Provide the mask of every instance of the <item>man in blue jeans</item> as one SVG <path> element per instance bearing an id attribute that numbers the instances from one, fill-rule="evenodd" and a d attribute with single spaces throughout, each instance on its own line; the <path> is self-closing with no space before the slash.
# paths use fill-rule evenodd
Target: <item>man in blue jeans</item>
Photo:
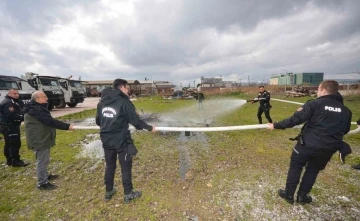
<path id="1" fill-rule="evenodd" d="M 139 130 L 155 131 L 155 128 L 147 124 L 139 118 L 133 105 L 129 98 L 128 93 L 127 81 L 122 79 L 116 79 L 113 83 L 113 88 L 107 88 L 102 91 L 101 99 L 97 107 L 96 120 L 96 124 L 100 126 L 100 137 L 103 144 L 106 164 L 105 177 L 105 183 L 106 187 L 105 200 L 110 200 L 116 192 L 114 185 L 114 179 L 116 167 L 116 160 L 119 159 L 122 173 L 122 180 L 124 191 L 124 202 L 127 203 L 141 196 L 141 191 L 134 191 L 132 181 L 132 157 L 136 155 L 137 151 L 133 143 L 129 129 L 129 123 Z"/>

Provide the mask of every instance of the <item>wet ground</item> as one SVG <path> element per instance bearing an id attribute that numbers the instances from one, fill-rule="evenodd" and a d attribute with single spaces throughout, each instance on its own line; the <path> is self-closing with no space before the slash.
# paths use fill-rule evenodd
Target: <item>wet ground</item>
<path id="1" fill-rule="evenodd" d="M 162 114 L 148 113 L 141 110 L 139 112 L 141 118 L 145 121 L 152 125 L 174 127 L 203 127 L 210 126 L 215 123 L 216 117 L 223 115 L 230 111 L 240 108 L 247 101 L 236 99 L 225 99 L 217 100 L 208 100 L 203 103 L 203 107 L 199 107 L 197 103 L 191 106 L 171 112 Z M 184 180 L 187 172 L 191 168 L 192 160 L 193 160 L 190 153 L 192 148 L 208 148 L 208 143 L 207 134 L 200 132 L 184 132 L 176 132 L 176 143 L 179 153 L 179 174 L 181 179 Z M 104 154 L 101 141 L 100 142 L 98 134 L 93 134 L 88 137 L 82 142 L 83 150 L 80 155 L 94 159 L 104 159 Z M 80 122 L 74 122 L 75 125 L 82 126 L 95 126 L 95 118 L 90 118 Z M 162 135 L 166 136 L 170 133 L 162 133 Z"/>

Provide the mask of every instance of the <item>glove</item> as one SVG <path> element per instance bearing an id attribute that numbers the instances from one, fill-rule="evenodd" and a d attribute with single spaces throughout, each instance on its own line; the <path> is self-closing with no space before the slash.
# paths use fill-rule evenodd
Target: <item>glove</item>
<path id="1" fill-rule="evenodd" d="M 341 148 L 339 148 L 339 158 L 342 163 L 345 163 L 345 158 L 348 154 L 352 153 L 351 147 L 345 142 L 343 142 L 343 144 Z"/>
<path id="2" fill-rule="evenodd" d="M 125 148 L 125 153 L 126 151 L 125 158 L 125 162 L 129 157 L 130 159 L 135 156 L 136 156 L 136 155 L 138 151 L 135 146 L 136 145 L 130 144 L 128 144 Z"/>

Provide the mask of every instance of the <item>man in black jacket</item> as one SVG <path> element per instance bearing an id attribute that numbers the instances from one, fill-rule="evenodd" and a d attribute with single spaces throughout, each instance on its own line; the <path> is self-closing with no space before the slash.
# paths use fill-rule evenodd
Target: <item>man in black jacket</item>
<path id="1" fill-rule="evenodd" d="M 294 203 L 294 194 L 298 185 L 303 168 L 306 166 L 297 194 L 297 202 L 301 204 L 312 203 L 312 198 L 308 194 L 311 190 L 314 183 L 319 172 L 324 169 L 334 153 L 343 145 L 343 136 L 350 131 L 352 112 L 339 101 L 336 96 L 339 86 L 338 82 L 332 80 L 328 80 L 323 82 L 319 85 L 318 92 L 318 98 L 308 102 L 292 116 L 280 122 L 272 124 L 268 123 L 268 129 L 281 129 L 290 128 L 303 123 L 307 122 L 302 134 L 302 142 L 298 142 L 293 149 L 285 190 L 279 188 L 278 192 L 279 196 L 292 204 Z"/>
<path id="2" fill-rule="evenodd" d="M 106 187 L 105 200 L 110 200 L 117 190 L 114 187 L 114 178 L 116 167 L 116 159 L 118 158 L 121 166 L 122 180 L 125 196 L 124 197 L 125 204 L 141 196 L 141 191 L 134 191 L 132 181 L 132 157 L 136 155 L 137 151 L 133 143 L 129 129 L 129 123 L 139 130 L 155 131 L 155 128 L 142 121 L 137 114 L 134 106 L 130 100 L 128 94 L 127 81 L 122 79 L 116 79 L 113 83 L 113 88 L 108 88 L 103 90 L 100 102 L 98 103 L 96 117 L 96 124 L 100 126 L 100 135 L 105 155 L 106 166 L 105 177 L 105 183 Z"/>
<path id="3" fill-rule="evenodd" d="M 7 160 L 7 166 L 22 167 L 29 165 L 21 160 L 19 152 L 21 146 L 20 131 L 20 127 L 21 123 L 24 119 L 22 111 L 22 102 L 19 98 L 19 93 L 17 89 L 10 89 L 5 97 L 0 104 L 0 121 L 1 127 L 3 131 L 5 143 L 4 148 L 4 154 Z"/>
<path id="4" fill-rule="evenodd" d="M 251 101 L 252 105 L 255 101 L 256 102 L 260 101 L 260 103 L 257 114 L 259 124 L 262 124 L 262 113 L 265 113 L 265 117 L 266 117 L 269 123 L 272 123 L 272 120 L 270 116 L 270 107 L 271 109 L 270 100 L 270 93 L 265 90 L 263 85 L 259 87 L 259 92 L 258 97 Z"/>
<path id="5" fill-rule="evenodd" d="M 37 187 L 40 190 L 51 190 L 57 187 L 48 181 L 58 177 L 58 175 L 49 174 L 47 170 L 48 165 L 50 161 L 50 148 L 55 145 L 56 135 L 56 129 L 67 130 L 72 130 L 73 126 L 69 124 L 65 123 L 53 118 L 50 113 L 47 107 L 47 101 L 48 99 L 44 92 L 40 91 L 37 91 L 32 94 L 31 101 L 25 108 L 24 111 L 26 137 L 28 149 L 33 150 L 35 154 L 36 160 L 37 180 L 38 178 Z"/>

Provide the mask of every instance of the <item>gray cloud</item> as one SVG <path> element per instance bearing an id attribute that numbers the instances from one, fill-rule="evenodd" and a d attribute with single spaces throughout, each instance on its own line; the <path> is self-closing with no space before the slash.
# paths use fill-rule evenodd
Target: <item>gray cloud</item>
<path id="1" fill-rule="evenodd" d="M 156 80 L 166 79 L 176 82 L 190 82 L 203 76 L 228 76 L 235 80 L 234 76 L 261 80 L 284 69 L 294 72 L 313 71 L 322 71 L 326 73 L 349 72 L 360 69 L 360 13 L 360 2 L 356 0 L 345 0 L 313 1 L 309 0 L 289 1 L 268 1 L 264 0 L 246 1 L 227 0 L 223 1 L 207 0 L 189 1 L 142 1 L 134 0 L 128 11 L 122 6 L 105 5 L 100 1 L 73 1 L 67 0 L 54 2 L 44 1 L 7 1 L 0 3 L 0 37 L 5 40 L 0 43 L 0 63 L 2 72 L 16 74 L 25 72 L 27 67 L 57 75 L 67 76 L 69 72 L 78 74 L 83 78 L 110 79 L 121 76 L 128 79 L 137 79 L 152 78 Z M 118 5 L 129 1 L 113 1 Z"/>

